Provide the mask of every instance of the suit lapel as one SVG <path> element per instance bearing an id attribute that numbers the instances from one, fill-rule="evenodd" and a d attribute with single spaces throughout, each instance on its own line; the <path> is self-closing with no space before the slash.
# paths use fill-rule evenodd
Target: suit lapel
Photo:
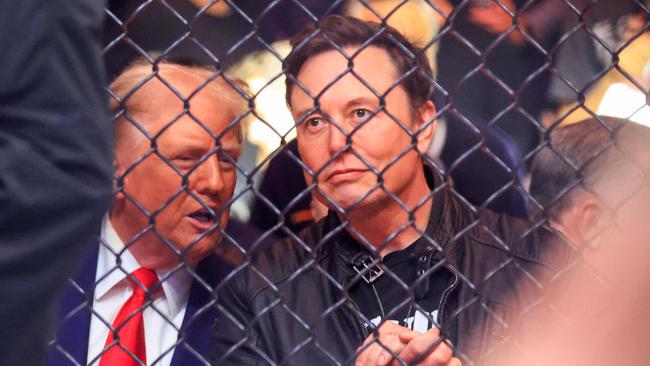
<path id="1" fill-rule="evenodd" d="M 220 257 L 212 255 L 201 261 L 195 273 L 204 281 L 193 280 L 186 310 L 179 335 L 179 344 L 174 351 L 171 366 L 204 365 L 208 364 L 206 358 L 212 342 L 212 327 L 217 315 L 217 311 L 214 305 L 213 288 L 221 282 L 232 269 L 232 265 Z"/>
<path id="2" fill-rule="evenodd" d="M 62 294 L 55 320 L 56 340 L 49 348 L 47 366 L 58 366 L 80 364 L 86 364 L 87 358 L 87 350 L 91 316 L 98 252 L 99 247 L 95 245 L 87 257 L 78 275 L 69 281 Z"/>
<path id="3" fill-rule="evenodd" d="M 98 252 L 98 245 L 89 254 L 80 272 L 66 287 L 62 295 L 56 319 L 56 340 L 49 348 L 47 366 L 63 366 L 79 364 L 86 364 L 88 339 L 89 334 Z M 197 268 L 196 273 L 204 282 L 193 280 L 186 310 L 179 335 L 180 343 L 174 351 L 171 366 L 205 365 L 212 338 L 212 325 L 216 319 L 217 313 L 213 298 L 213 288 L 221 282 L 233 268 L 231 264 L 216 255 L 212 255 L 201 262 Z"/>

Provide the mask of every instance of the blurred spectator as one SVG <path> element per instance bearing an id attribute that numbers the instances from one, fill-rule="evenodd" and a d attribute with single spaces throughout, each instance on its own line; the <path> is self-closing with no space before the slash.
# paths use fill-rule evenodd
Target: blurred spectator
<path id="1" fill-rule="evenodd" d="M 536 158 L 533 164 L 531 193 L 546 210 L 550 224 L 580 250 L 581 258 L 564 271 L 555 273 L 555 280 L 545 300 L 525 313 L 506 348 L 501 349 L 502 357 L 500 364 L 510 366 L 525 364 L 554 365 L 584 365 L 609 364 L 646 365 L 650 356 L 647 345 L 650 334 L 650 317 L 647 313 L 648 291 L 650 275 L 647 259 L 650 254 L 648 243 L 650 232 L 647 223 L 647 209 L 650 202 L 650 128 L 621 119 L 601 118 L 602 122 L 592 119 L 556 129 L 550 134 L 550 144 Z"/>
<path id="2" fill-rule="evenodd" d="M 448 93 L 450 106 L 463 115 L 477 117 L 488 122 L 489 126 L 498 126 L 513 139 L 524 156 L 537 146 L 539 139 L 538 125 L 535 120 L 542 110 L 545 92 L 548 80 L 548 72 L 537 72 L 546 61 L 543 55 L 522 36 L 512 16 L 527 1 L 499 0 L 472 0 L 468 1 L 451 1 L 455 8 L 446 26 L 441 30 L 440 47 L 437 56 L 439 85 Z"/>
<path id="3" fill-rule="evenodd" d="M 100 56 L 99 42 L 94 35 L 99 29 L 103 18 L 102 2 L 84 1 L 23 1 L 0 1 L 0 125 L 0 331 L 0 365 L 39 365 L 44 361 L 46 343 L 51 331 L 55 303 L 68 277 L 79 266 L 82 255 L 95 244 L 102 217 L 110 202 L 112 162 L 111 127 L 104 91 L 105 78 Z"/>
<path id="4" fill-rule="evenodd" d="M 299 1 L 276 1 L 264 0 L 268 5 L 264 8 L 263 15 L 259 20 L 258 25 L 258 35 L 264 39 L 267 43 L 271 43 L 289 39 L 304 27 L 306 24 L 330 14 L 338 14 L 342 13 L 344 1 L 301 0 Z"/>
<path id="5" fill-rule="evenodd" d="M 573 123 L 590 115 L 595 112 L 625 118 L 631 117 L 646 104 L 643 96 L 641 101 L 629 106 L 630 98 L 623 97 L 624 92 L 612 94 L 612 87 L 621 91 L 626 89 L 635 94 L 644 94 L 650 87 L 650 32 L 645 31 L 646 23 L 648 18 L 647 14 L 636 14 L 622 17 L 617 23 L 620 27 L 614 32 L 617 36 L 610 38 L 607 42 L 614 52 L 618 52 L 618 62 L 613 61 L 614 56 L 603 50 L 604 55 L 599 58 L 602 65 L 601 72 L 610 67 L 611 69 L 597 79 L 592 74 L 593 85 L 584 86 L 585 94 L 584 108 L 578 109 L 562 120 L 563 124 Z M 557 114 L 562 117 L 581 102 L 573 100 L 565 103 Z M 608 25 L 596 25 L 606 29 Z"/>
<path id="6" fill-rule="evenodd" d="M 440 152 L 429 149 L 429 155 L 436 157 L 444 164 L 447 173 L 452 179 L 454 187 L 468 202 L 477 207 L 483 206 L 499 213 L 506 213 L 516 217 L 524 218 L 528 216 L 525 190 L 526 168 L 517 146 L 510 137 L 495 127 L 489 128 L 487 123 L 471 116 L 467 119 L 451 112 L 442 114 L 438 121 L 438 125 L 432 146 Z"/>
<path id="7" fill-rule="evenodd" d="M 110 77 L 115 77 L 126 65 L 148 54 L 181 63 L 215 66 L 223 70 L 251 51 L 265 47 L 253 34 L 254 26 L 252 22 L 270 0 L 237 0 L 232 2 L 237 7 L 225 6 L 224 0 L 220 0 L 207 8 L 210 3 L 203 0 L 172 0 L 160 1 L 122 0 L 111 0 L 107 7 L 110 12 L 107 18 L 103 36 L 107 49 L 104 55 Z"/>
<path id="8" fill-rule="evenodd" d="M 528 29 L 532 35 L 550 50 L 554 60 L 553 67 L 557 74 L 551 79 L 548 98 L 552 106 L 560 106 L 559 111 L 547 118 L 546 125 L 552 124 L 559 117 L 564 124 L 577 122 L 589 117 L 596 112 L 609 86 L 615 83 L 639 83 L 644 69 L 650 60 L 650 39 L 644 35 L 648 14 L 635 0 L 616 1 L 610 0 L 602 0 L 595 2 L 584 0 L 573 1 L 576 11 L 572 10 L 565 2 L 558 0 L 545 0 L 524 13 Z M 585 97 L 584 105 L 588 110 L 580 108 L 574 111 L 576 107 L 582 106 L 581 94 Z"/>
<path id="9" fill-rule="evenodd" d="M 104 32 L 104 43 L 109 46 L 105 56 L 110 76 L 114 76 L 129 63 L 147 53 L 178 62 L 205 65 L 215 65 L 222 69 L 228 68 L 250 52 L 267 48 L 273 42 L 291 37 L 295 32 L 303 27 L 306 23 L 324 15 L 339 12 L 343 5 L 316 0 L 286 1 L 258 0 L 214 0 L 173 0 L 145 2 L 140 0 L 110 0 L 108 8 L 110 12 Z"/>
<path id="10" fill-rule="evenodd" d="M 264 232 L 269 231 L 274 235 L 281 238 L 289 236 L 288 230 L 296 234 L 315 221 L 310 208 L 312 199 L 303 174 L 303 169 L 298 152 L 297 140 L 294 139 L 281 149 L 276 156 L 271 159 L 260 185 L 258 192 L 255 196 L 251 212 L 251 223 L 256 227 Z"/>

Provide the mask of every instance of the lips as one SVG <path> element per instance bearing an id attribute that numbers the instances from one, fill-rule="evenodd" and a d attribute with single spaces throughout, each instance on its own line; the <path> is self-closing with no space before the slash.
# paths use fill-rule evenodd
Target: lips
<path id="1" fill-rule="evenodd" d="M 364 173 L 368 171 L 368 169 L 352 168 L 347 168 L 345 169 L 337 169 L 332 172 L 327 176 L 326 180 L 333 183 L 337 183 L 350 180 L 354 180 Z"/>
<path id="2" fill-rule="evenodd" d="M 203 231 L 207 230 L 213 226 L 216 221 L 216 217 L 215 210 L 203 208 L 193 212 L 187 216 L 189 220 L 194 226 Z"/>

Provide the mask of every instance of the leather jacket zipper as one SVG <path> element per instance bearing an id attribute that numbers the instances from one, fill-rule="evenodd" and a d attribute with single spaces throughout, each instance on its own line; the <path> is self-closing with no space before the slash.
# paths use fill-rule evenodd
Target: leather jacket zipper
<path id="1" fill-rule="evenodd" d="M 362 320 L 359 315 L 360 314 L 360 310 L 358 307 L 348 296 L 346 300 L 346 304 L 350 307 L 357 324 L 361 330 L 360 334 L 362 335 L 361 342 L 365 341 L 365 340 L 369 334 L 367 330 L 367 328 Z"/>
<path id="2" fill-rule="evenodd" d="M 440 326 L 442 326 L 442 322 L 444 318 L 445 307 L 449 294 L 456 288 L 459 283 L 459 277 L 455 270 L 451 270 L 449 266 L 444 266 L 447 268 L 453 273 L 454 279 L 452 283 L 443 291 L 440 302 L 439 307 L 438 322 Z"/>

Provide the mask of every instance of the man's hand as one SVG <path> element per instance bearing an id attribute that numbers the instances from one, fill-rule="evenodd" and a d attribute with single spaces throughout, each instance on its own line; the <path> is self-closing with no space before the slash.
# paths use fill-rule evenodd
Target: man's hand
<path id="1" fill-rule="evenodd" d="M 462 366 L 461 361 L 453 357 L 453 350 L 446 341 L 440 338 L 440 333 L 438 328 L 433 328 L 426 332 L 413 337 L 400 336 L 401 341 L 407 343 L 398 355 L 400 360 L 394 360 L 392 364 L 396 366 L 404 364 L 427 366 Z"/>
<path id="2" fill-rule="evenodd" d="M 376 332 L 368 336 L 361 347 L 357 350 L 360 351 L 354 366 L 366 366 L 387 365 L 405 348 L 409 341 L 417 337 L 420 333 L 414 331 L 396 324 L 391 321 L 385 321 L 377 330 Z"/>
<path id="3" fill-rule="evenodd" d="M 375 366 L 411 364 L 425 366 L 461 366 L 460 361 L 452 356 L 453 352 L 449 345 L 440 339 L 439 329 L 435 328 L 425 333 L 417 332 L 389 321 L 380 326 L 376 333 L 371 334 L 364 342 L 363 346 L 359 348 L 360 353 L 356 361 L 355 366 Z"/>

